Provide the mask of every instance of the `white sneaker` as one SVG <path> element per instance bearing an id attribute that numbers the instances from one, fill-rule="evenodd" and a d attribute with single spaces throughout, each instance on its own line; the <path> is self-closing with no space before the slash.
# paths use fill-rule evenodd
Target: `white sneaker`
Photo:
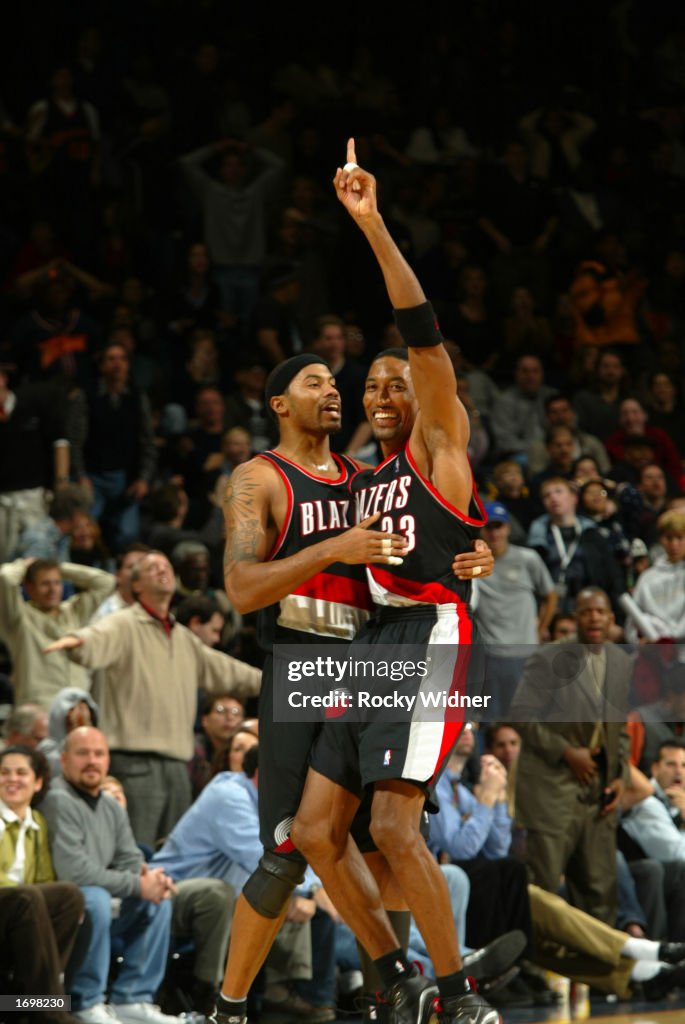
<path id="1" fill-rule="evenodd" d="M 110 1009 L 114 1011 L 117 1020 L 125 1024 L 183 1024 L 181 1017 L 164 1014 L 156 1004 L 142 1003 L 118 1004 L 112 1004 Z M 113 1024 L 110 1019 L 109 1024 Z"/>
<path id="2" fill-rule="evenodd" d="M 117 1024 L 119 1020 L 112 1007 L 103 1003 L 99 1003 L 81 1011 L 71 1011 L 73 1016 L 85 1024 Z"/>

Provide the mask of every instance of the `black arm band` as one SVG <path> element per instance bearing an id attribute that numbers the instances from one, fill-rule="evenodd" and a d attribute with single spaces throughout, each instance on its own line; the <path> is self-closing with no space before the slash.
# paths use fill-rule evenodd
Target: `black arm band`
<path id="1" fill-rule="evenodd" d="M 427 301 L 418 306 L 406 308 L 394 309 L 394 316 L 397 327 L 406 343 L 409 347 L 422 348 L 434 347 L 442 343 L 443 338 L 431 303 Z"/>

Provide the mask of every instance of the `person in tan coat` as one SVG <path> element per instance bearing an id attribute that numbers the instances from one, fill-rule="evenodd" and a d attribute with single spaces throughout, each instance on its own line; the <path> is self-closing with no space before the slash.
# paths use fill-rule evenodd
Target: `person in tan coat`
<path id="1" fill-rule="evenodd" d="M 576 604 L 577 643 L 552 643 L 541 648 L 530 657 L 510 709 L 509 720 L 515 724 L 523 740 L 516 781 L 516 821 L 527 830 L 527 856 L 531 881 L 549 892 L 556 892 L 564 874 L 571 904 L 612 925 L 616 915 L 616 811 L 628 774 L 629 739 L 625 726 L 628 692 L 632 674 L 632 660 L 620 647 L 606 641 L 614 620 L 608 596 L 598 588 L 590 587 L 579 592 Z"/>
<path id="2" fill-rule="evenodd" d="M 48 645 L 45 652 L 66 651 L 69 657 L 86 668 L 103 670 L 100 725 L 112 750 L 111 770 L 124 785 L 132 828 L 137 841 L 154 846 L 158 839 L 165 837 L 191 803 L 191 790 L 186 764 L 193 756 L 193 726 L 196 714 L 198 686 L 209 692 L 233 692 L 242 699 L 258 694 L 261 682 L 261 671 L 203 644 L 190 630 L 175 621 L 168 611 L 175 588 L 175 574 L 166 556 L 155 550 L 143 556 L 132 570 L 131 584 L 136 604 Z"/>

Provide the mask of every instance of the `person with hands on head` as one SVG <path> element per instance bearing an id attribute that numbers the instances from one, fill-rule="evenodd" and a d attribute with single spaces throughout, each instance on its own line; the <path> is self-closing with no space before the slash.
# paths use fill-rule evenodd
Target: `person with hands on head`
<path id="1" fill-rule="evenodd" d="M 245 885 L 236 906 L 227 968 L 215 1019 L 220 1024 L 238 1024 L 245 1019 L 247 993 L 286 913 L 291 892 L 302 879 L 306 861 L 291 841 L 290 828 L 301 799 L 311 747 L 319 728 L 318 723 L 273 721 L 273 644 L 315 644 L 350 642 L 367 617 L 370 607 L 365 565 L 392 567 L 401 564 L 408 543 L 401 531 L 371 529 L 382 518 L 379 511 L 366 516 L 356 526 L 348 484 L 360 466 L 347 456 L 331 454 L 329 438 L 341 425 L 340 398 L 328 365 L 316 355 L 303 354 L 284 361 L 271 372 L 266 384 L 266 403 L 278 421 L 279 445 L 233 470 L 225 497 L 226 536 L 225 587 L 232 604 L 241 613 L 259 610 L 259 641 L 267 652 L 260 703 L 260 818 L 264 857 Z M 485 544 L 479 550 L 464 552 L 455 571 L 467 578 L 491 571 L 492 558 Z M 385 939 L 387 952 L 400 944 L 386 922 Z M 449 572 L 454 551 L 445 561 Z"/>
<path id="2" fill-rule="evenodd" d="M 448 568 L 453 551 L 472 553 L 473 530 L 485 521 L 467 455 L 469 418 L 457 394 L 456 378 L 433 312 L 416 277 L 389 234 L 377 206 L 375 178 L 356 164 L 354 141 L 349 140 L 346 166 L 338 170 L 334 183 L 337 197 L 366 237 L 382 271 L 398 327 L 410 348 L 386 350 L 370 365 L 363 404 L 385 459 L 376 470 L 359 473 L 352 482 L 360 514 L 382 505 L 381 529 L 398 528 L 405 533 L 407 544 L 401 565 L 366 564 L 376 615 L 355 640 L 367 653 L 374 644 L 450 645 L 420 686 L 443 692 L 466 677 L 473 633 L 469 610 L 470 580 L 481 573 L 478 565 L 461 580 Z M 293 841 L 307 856 L 332 899 L 372 959 L 394 1021 L 406 1020 L 417 1001 L 420 1021 L 432 1014 L 435 995 L 440 1024 L 496 1024 L 500 1015 L 471 989 L 462 964 L 446 883 L 419 830 L 426 797 L 439 776 L 463 725 L 457 721 L 427 722 L 417 713 L 411 721 L 325 725 L 315 746 L 303 800 L 293 828 Z M 437 988 L 416 974 L 398 944 L 392 947 L 381 893 L 349 831 L 366 787 L 372 790 L 370 833 L 421 933 L 436 971 Z M 409 677 L 402 679 L 403 692 L 413 692 Z"/>

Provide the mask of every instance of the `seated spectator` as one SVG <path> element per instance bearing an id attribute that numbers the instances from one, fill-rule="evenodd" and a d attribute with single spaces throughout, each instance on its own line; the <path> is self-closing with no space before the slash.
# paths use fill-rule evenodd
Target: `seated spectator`
<path id="1" fill-rule="evenodd" d="M 579 507 L 582 513 L 594 522 L 600 534 L 608 544 L 622 573 L 627 565 L 630 554 L 630 542 L 625 533 L 621 521 L 618 505 L 610 492 L 606 483 L 601 480 L 588 480 L 579 490 Z"/>
<path id="2" fill-rule="evenodd" d="M 488 296 L 489 282 L 483 267 L 472 264 L 465 264 L 459 272 L 456 309 L 447 304 L 443 315 L 448 336 L 458 338 L 465 369 L 479 368 L 483 371 L 489 371 L 495 365 L 499 341 L 499 325 L 493 316 Z"/>
<path id="3" fill-rule="evenodd" d="M 176 590 L 172 603 L 174 610 L 183 601 L 192 597 L 203 597 L 212 602 L 223 619 L 221 636 L 222 646 L 227 646 L 242 626 L 242 618 L 233 608 L 224 590 L 210 586 L 210 553 L 207 546 L 196 541 L 183 541 L 172 550 L 171 560 L 176 572 Z"/>
<path id="4" fill-rule="evenodd" d="M 41 814 L 33 808 L 48 787 L 49 771 L 46 760 L 28 746 L 14 745 L 0 752 L 0 923 L 0 952 L 2 960 L 2 987 L 6 992 L 28 997 L 36 995 L 64 996 L 62 977 L 74 945 L 83 916 L 84 900 L 77 887 L 67 881 L 56 882 L 49 848 L 47 823 Z M 75 1024 L 75 1018 L 64 1011 L 46 1009 L 32 1014 L 30 1019 L 50 1024 Z"/>
<path id="5" fill-rule="evenodd" d="M 561 394 L 552 394 L 545 402 L 545 419 L 547 428 L 566 427 L 572 431 L 574 439 L 573 459 L 577 461 L 584 455 L 593 458 L 601 473 L 606 473 L 610 465 L 610 461 L 603 443 L 596 437 L 577 428 L 577 416 L 568 397 Z M 541 472 L 549 455 L 540 440 L 532 444 L 528 451 L 528 469 L 531 474 Z"/>
<path id="6" fill-rule="evenodd" d="M 256 743 L 245 756 L 244 773 L 239 767 L 217 774 L 178 823 L 161 849 L 153 858 L 153 863 L 178 880 L 199 877 L 222 878 L 238 895 L 264 852 L 259 837 L 257 801 L 257 771 L 258 749 Z M 309 926 L 319 903 L 322 908 L 328 907 L 325 894 L 309 868 L 305 880 L 292 897 L 290 907 L 265 966 L 266 972 L 265 1011 L 288 1013 L 291 1018 L 322 1024 L 335 1018 L 333 1009 L 334 991 L 328 993 L 329 1005 L 315 1009 L 290 990 L 289 984 L 298 977 L 304 979 L 309 975 L 305 966 L 311 957 L 320 970 L 325 970 L 326 961 L 333 959 L 334 951 L 331 933 L 327 944 L 313 942 L 309 954 Z M 296 974 L 293 969 L 295 958 L 300 959 L 300 971 Z"/>
<path id="7" fill-rule="evenodd" d="M 578 417 L 579 428 L 597 437 L 604 443 L 609 435 L 618 427 L 620 403 L 625 396 L 626 380 L 626 370 L 622 355 L 614 349 L 606 349 L 599 352 L 594 373 L 592 390 L 582 387 L 574 396 L 573 405 Z"/>
<path id="8" fill-rule="evenodd" d="M 547 461 L 543 468 L 531 478 L 530 487 L 534 499 L 539 493 L 541 484 L 546 480 L 552 477 L 572 478 L 574 462 L 575 439 L 571 428 L 563 426 L 550 427 L 546 435 L 545 444 L 547 455 Z"/>
<path id="9" fill-rule="evenodd" d="M 651 767 L 651 780 L 631 764 L 629 785 L 622 799 L 623 814 L 620 821 L 619 835 L 627 856 L 651 858 L 661 864 L 664 901 L 665 932 L 673 942 L 682 941 L 685 934 L 685 839 L 683 835 L 680 814 L 685 804 L 683 785 L 685 762 L 685 748 L 682 739 L 670 738 L 660 744 L 656 760 Z"/>
<path id="10" fill-rule="evenodd" d="M 13 746 L 18 745 L 36 748 L 44 742 L 48 736 L 49 732 L 47 711 L 38 704 L 30 703 L 24 703 L 13 707 L 3 724 L 2 733 L 4 746 Z"/>
<path id="11" fill-rule="evenodd" d="M 60 759 L 66 735 L 78 727 L 98 726 L 99 712 L 98 706 L 90 693 L 75 687 L 67 687 L 55 696 L 50 707 L 49 718 L 49 736 L 40 744 L 40 749 L 49 762 L 52 778 L 60 777 L 61 769 Z"/>
<path id="12" fill-rule="evenodd" d="M 11 338 L 12 353 L 22 375 L 34 381 L 53 380 L 65 389 L 73 386 L 88 387 L 92 378 L 92 355 L 100 341 L 101 330 L 97 323 L 79 308 L 74 297 L 74 280 L 69 272 L 62 267 L 47 271 L 34 291 L 33 308 L 15 324 Z"/>
<path id="13" fill-rule="evenodd" d="M 216 648 L 220 643 L 225 620 L 217 602 L 211 598 L 201 595 L 185 597 L 175 608 L 176 621 L 185 626 L 210 648 Z"/>
<path id="14" fill-rule="evenodd" d="M 304 344 L 299 323 L 297 319 L 297 307 L 300 294 L 300 286 L 298 270 L 294 264 L 284 264 L 271 267 L 265 293 L 254 310 L 251 343 L 256 350 L 258 358 L 272 368 L 287 358 L 297 354 L 303 349 Z"/>
<path id="15" fill-rule="evenodd" d="M 5 561 L 18 556 L 18 539 L 27 528 L 45 518 L 46 488 L 56 490 L 68 482 L 70 467 L 70 452 L 64 421 L 64 403 L 62 393 L 52 385 L 47 384 L 25 386 L 16 391 L 10 389 L 10 375 L 7 368 L 0 366 L 0 560 Z"/>
<path id="16" fill-rule="evenodd" d="M 212 501 L 216 507 L 221 508 L 229 479 L 234 469 L 250 459 L 253 453 L 250 435 L 248 431 L 241 427 L 233 427 L 225 432 L 222 439 L 222 451 L 223 461 L 219 469 L 219 473 L 213 490 Z"/>
<path id="17" fill-rule="evenodd" d="M 164 554 L 153 551 L 143 557 L 132 569 L 131 583 L 137 604 L 46 646 L 46 653 L 68 651 L 69 657 L 89 668 L 102 670 L 102 728 L 113 748 L 112 769 L 125 787 L 132 828 L 137 840 L 150 846 L 167 834 L 192 801 L 186 762 L 193 756 L 193 725 L 196 713 L 198 687 L 223 692 L 230 688 L 248 697 L 259 692 L 261 672 L 207 646 L 170 616 L 169 609 L 175 586 L 174 572 Z"/>
<path id="18" fill-rule="evenodd" d="M 620 403 L 618 428 L 606 439 L 605 444 L 613 463 L 619 463 L 624 457 L 626 441 L 631 438 L 647 438 L 654 443 L 653 461 L 657 463 L 678 486 L 682 477 L 681 460 L 675 444 L 665 431 L 648 423 L 648 414 L 640 402 L 634 398 L 626 398 Z"/>
<path id="19" fill-rule="evenodd" d="M 69 485 L 61 488 L 52 499 L 48 508 L 48 515 L 44 514 L 25 529 L 20 536 L 18 546 L 19 554 L 24 558 L 52 559 L 58 561 L 68 561 L 70 537 L 78 514 L 88 513 L 88 495 L 82 488 L 75 485 Z"/>
<path id="20" fill-rule="evenodd" d="M 569 290 L 572 300 L 575 319 L 575 346 L 611 346 L 632 347 L 639 345 L 640 339 L 636 316 L 637 303 L 646 286 L 646 280 L 638 275 L 610 266 L 608 260 L 600 259 L 582 260 L 576 269 Z M 616 238 L 608 233 L 604 240 L 609 241 Z"/>
<path id="21" fill-rule="evenodd" d="M 685 733 L 685 669 L 679 661 L 673 661 L 662 665 L 661 681 L 662 695 L 656 700 L 636 708 L 628 715 L 628 729 L 631 740 L 631 761 L 639 770 L 648 775 L 659 758 L 659 750 L 663 742 L 672 741 L 680 744 Z"/>
<path id="22" fill-rule="evenodd" d="M 500 165 L 493 168 L 490 180 L 485 183 L 479 226 L 490 240 L 495 251 L 493 263 L 493 276 L 504 304 L 515 286 L 522 283 L 528 285 L 538 301 L 544 297 L 547 280 L 547 265 L 546 252 L 557 226 L 551 195 L 548 190 L 531 177 L 527 149 L 517 140 L 512 140 L 506 145 Z"/>
<path id="23" fill-rule="evenodd" d="M 680 644 L 685 638 L 685 513 L 678 511 L 664 512 L 657 522 L 658 538 L 665 552 L 665 558 L 658 559 L 653 566 L 641 574 L 633 593 L 633 598 L 653 635 L 647 639 L 668 638 Z"/>
<path id="24" fill-rule="evenodd" d="M 190 357 L 185 360 L 185 348 L 172 364 L 172 379 L 170 385 L 170 398 L 174 404 L 172 408 L 178 417 L 169 433 L 182 433 L 186 430 L 188 417 L 192 417 L 195 410 L 198 391 L 206 387 L 221 389 L 222 381 L 219 353 L 214 332 L 207 329 L 196 329 L 190 339 Z"/>
<path id="25" fill-rule="evenodd" d="M 637 535 L 650 547 L 658 541 L 657 522 L 660 516 L 668 509 L 668 486 L 666 476 L 663 469 L 655 463 L 649 462 L 640 468 L 637 489 L 641 501 L 642 509 L 637 526 Z"/>
<path id="26" fill-rule="evenodd" d="M 515 360 L 521 353 L 530 353 L 546 360 L 548 364 L 556 361 L 553 349 L 553 336 L 548 319 L 537 312 L 535 301 L 528 287 L 517 286 L 512 290 L 509 315 L 504 319 L 503 328 L 504 342 L 502 352 L 497 360 L 496 367 L 498 377 L 509 376 Z"/>
<path id="27" fill-rule="evenodd" d="M 576 633 L 576 626 L 574 614 L 568 613 L 558 612 L 553 618 L 549 626 L 549 630 L 550 642 L 560 641 L 569 638 L 575 637 Z"/>
<path id="28" fill-rule="evenodd" d="M 664 431 L 673 441 L 681 457 L 685 456 L 685 414 L 677 385 L 671 375 L 663 371 L 658 371 L 652 373 L 649 379 L 647 402 L 647 411 L 651 425 Z"/>
<path id="29" fill-rule="evenodd" d="M 264 400 L 264 391 L 267 373 L 264 364 L 256 356 L 246 353 L 240 358 L 233 374 L 239 389 L 229 396 L 226 402 L 225 423 L 227 428 L 242 427 L 249 432 L 251 450 L 256 453 L 262 451 L 276 443 L 276 426 Z"/>
<path id="30" fill-rule="evenodd" d="M 75 517 L 71 533 L 69 553 L 69 561 L 102 569 L 109 572 L 113 571 L 114 561 L 102 538 L 102 532 L 98 522 L 91 516 L 84 513 L 78 513 Z"/>
<path id="31" fill-rule="evenodd" d="M 572 479 L 578 490 L 587 482 L 591 480 L 601 480 L 602 478 L 597 461 L 592 457 L 588 455 L 581 455 L 574 463 L 572 473 Z"/>
<path id="32" fill-rule="evenodd" d="M 537 356 L 521 355 L 517 361 L 514 374 L 514 384 L 503 392 L 493 412 L 491 425 L 498 452 L 503 455 L 513 454 L 523 461 L 532 443 L 542 439 L 544 435 L 545 401 L 553 393 L 553 389 L 544 384 L 544 373 L 542 363 Z"/>
<path id="33" fill-rule="evenodd" d="M 171 927 L 173 937 L 182 944 L 192 941 L 194 954 L 191 980 L 188 993 L 179 992 L 169 969 L 159 997 L 164 1013 L 177 1013 L 191 1005 L 197 1013 L 208 1016 L 213 1013 L 219 984 L 224 970 L 227 945 L 235 898 L 230 886 L 219 879 L 194 877 L 176 882 L 174 895 Z M 108 795 L 127 812 L 127 802 L 122 784 L 115 776 L 107 775 L 102 782 L 101 793 Z"/>
<path id="34" fill-rule="evenodd" d="M 559 973 L 608 993 L 617 993 L 623 999 L 641 995 L 650 1000 L 659 1000 L 680 984 L 684 973 L 685 945 L 681 942 L 661 942 L 635 938 L 568 904 L 564 899 L 533 884 L 527 886 L 534 944 L 530 956 L 533 963 L 542 968 Z M 511 775 L 521 747 L 519 733 L 510 725 L 498 725 L 489 730 L 487 748 L 489 754 L 495 754 L 493 747 L 498 749 L 503 767 L 509 761 L 508 771 Z M 481 832 L 484 843 L 489 835 L 488 818 L 484 817 Z M 512 794 L 514 787 L 507 786 Z"/>
<path id="35" fill-rule="evenodd" d="M 258 740 L 258 731 L 252 727 L 251 720 L 245 720 L 233 733 L 222 746 L 217 749 L 211 763 L 211 778 L 223 771 L 237 772 L 242 770 L 243 761 L 248 750 L 255 746 Z"/>
<path id="36" fill-rule="evenodd" d="M 630 484 L 631 488 L 625 488 L 621 493 L 633 493 L 639 481 L 642 470 L 655 460 L 656 443 L 653 438 L 642 435 L 634 435 L 626 438 L 623 444 L 623 458 L 613 463 L 609 473 L 609 478 L 614 482 L 620 484 Z"/>
<path id="37" fill-rule="evenodd" d="M 221 751 L 227 760 L 223 764 L 229 764 L 232 756 L 235 764 L 239 753 L 243 755 L 249 747 L 248 741 L 249 733 L 242 734 L 240 727 L 244 719 L 244 707 L 241 701 L 230 692 L 223 694 L 204 694 L 201 710 L 201 731 L 195 733 L 195 752 L 189 767 L 193 789 L 193 798 L 199 794 L 211 777 L 214 758 Z M 233 767 L 227 767 L 231 771 L 240 770 Z"/>
<path id="38" fill-rule="evenodd" d="M 176 335 L 185 338 L 193 334 L 191 365 L 197 353 L 195 338 L 207 339 L 207 332 L 212 332 L 218 326 L 221 316 L 221 295 L 218 287 L 211 277 L 211 263 L 207 245 L 201 241 L 189 244 L 184 271 L 184 278 L 168 305 L 170 316 L 168 327 Z M 192 400 L 189 405 L 176 394 L 176 400 L 180 400 L 189 412 L 192 408 Z M 210 383 L 218 384 L 218 378 L 212 379 L 205 376 L 204 381 Z M 204 369 L 200 372 L 202 377 L 206 372 L 207 362 Z M 195 376 L 188 363 L 191 377 Z"/>
<path id="39" fill-rule="evenodd" d="M 636 538 L 631 541 L 630 556 L 630 562 L 627 568 L 626 577 L 627 586 L 631 595 L 638 580 L 644 571 L 650 567 L 651 563 L 649 551 L 645 543 L 640 538 Z"/>
<path id="40" fill-rule="evenodd" d="M 344 327 L 343 321 L 337 316 L 328 315 L 319 317 L 316 334 L 309 348 L 327 362 L 334 377 L 341 401 L 341 426 L 338 432 L 331 436 L 331 447 L 335 452 L 356 451 L 368 440 L 369 434 L 366 424 L 362 402 L 365 383 L 365 371 L 360 367 L 346 358 Z"/>
<path id="41" fill-rule="evenodd" d="M 471 729 L 462 732 L 446 769 L 436 787 L 436 799 L 441 810 L 431 821 L 429 846 L 437 854 L 442 853 L 467 872 L 471 885 L 471 895 L 467 912 L 466 936 L 470 945 L 483 946 L 503 932 L 514 929 L 522 930 L 530 944 L 532 934 L 525 865 L 507 856 L 511 843 L 511 820 L 507 808 L 507 774 L 500 762 L 490 754 L 480 758 L 480 780 L 472 792 L 460 780 L 465 762 L 474 750 L 476 740 Z"/>
<path id="42" fill-rule="evenodd" d="M 205 509 L 206 497 L 210 490 L 216 473 L 223 461 L 221 449 L 224 430 L 224 399 L 222 393 L 217 388 L 204 386 L 197 391 L 195 401 L 195 424 L 178 440 L 178 455 L 176 465 L 176 471 L 183 476 L 185 487 L 192 501 L 204 510 L 204 520 L 201 511 L 197 512 L 198 521 L 204 522 L 209 510 Z"/>
<path id="43" fill-rule="evenodd" d="M 504 460 L 495 466 L 493 472 L 493 479 L 495 487 L 494 498 L 506 507 L 510 515 L 512 530 L 512 542 L 525 545 L 529 526 L 538 513 L 538 505 L 530 495 L 521 466 L 515 460 Z"/>
<path id="44" fill-rule="evenodd" d="M 552 577 L 558 594 L 560 611 L 568 612 L 573 610 L 576 595 L 587 586 L 594 585 L 603 588 L 610 596 L 612 603 L 616 602 L 621 589 L 620 574 L 607 544 L 589 518 L 578 516 L 576 511 L 578 499 L 572 483 L 560 477 L 553 477 L 543 483 L 540 494 L 546 513 L 531 524 L 527 543 L 540 554 Z"/>
<path id="45" fill-rule="evenodd" d="M 169 558 L 175 546 L 184 541 L 192 541 L 202 543 L 214 536 L 215 530 L 213 524 L 200 531 L 185 528 L 189 507 L 188 495 L 180 483 L 167 483 L 159 486 L 151 493 L 149 505 L 152 521 L 148 529 L 146 538 L 151 549 L 161 550 Z"/>
<path id="46" fill-rule="evenodd" d="M 100 570 L 44 559 L 20 559 L 0 566 L 0 637 L 7 646 L 12 660 L 16 702 L 34 700 L 47 708 L 56 693 L 68 685 L 87 686 L 88 676 L 84 670 L 72 664 L 61 654 L 51 660 L 45 658 L 43 652 L 48 643 L 71 629 L 86 625 L 99 604 L 114 590 L 114 577 Z M 64 579 L 81 588 L 81 592 L 66 600 L 62 600 Z M 24 602 L 21 591 L 22 580 L 30 600 Z"/>
<path id="47" fill-rule="evenodd" d="M 134 839 L 124 810 L 101 790 L 109 765 L 109 750 L 104 735 L 94 728 L 79 728 L 68 734 L 62 755 L 62 778 L 55 781 L 44 807 L 50 830 L 50 847 L 58 879 L 78 884 L 83 894 L 91 930 L 87 953 L 71 982 L 72 1005 L 83 1024 L 112 1024 L 112 1016 L 124 1024 L 171 1024 L 177 1020 L 161 1013 L 152 1001 L 164 975 L 170 938 L 173 882 L 162 868 L 148 868 Z M 105 1002 L 111 955 L 111 939 L 124 937 L 126 954 L 111 988 L 108 1011 Z M 121 900 L 118 916 L 112 915 L 112 896 Z"/>

